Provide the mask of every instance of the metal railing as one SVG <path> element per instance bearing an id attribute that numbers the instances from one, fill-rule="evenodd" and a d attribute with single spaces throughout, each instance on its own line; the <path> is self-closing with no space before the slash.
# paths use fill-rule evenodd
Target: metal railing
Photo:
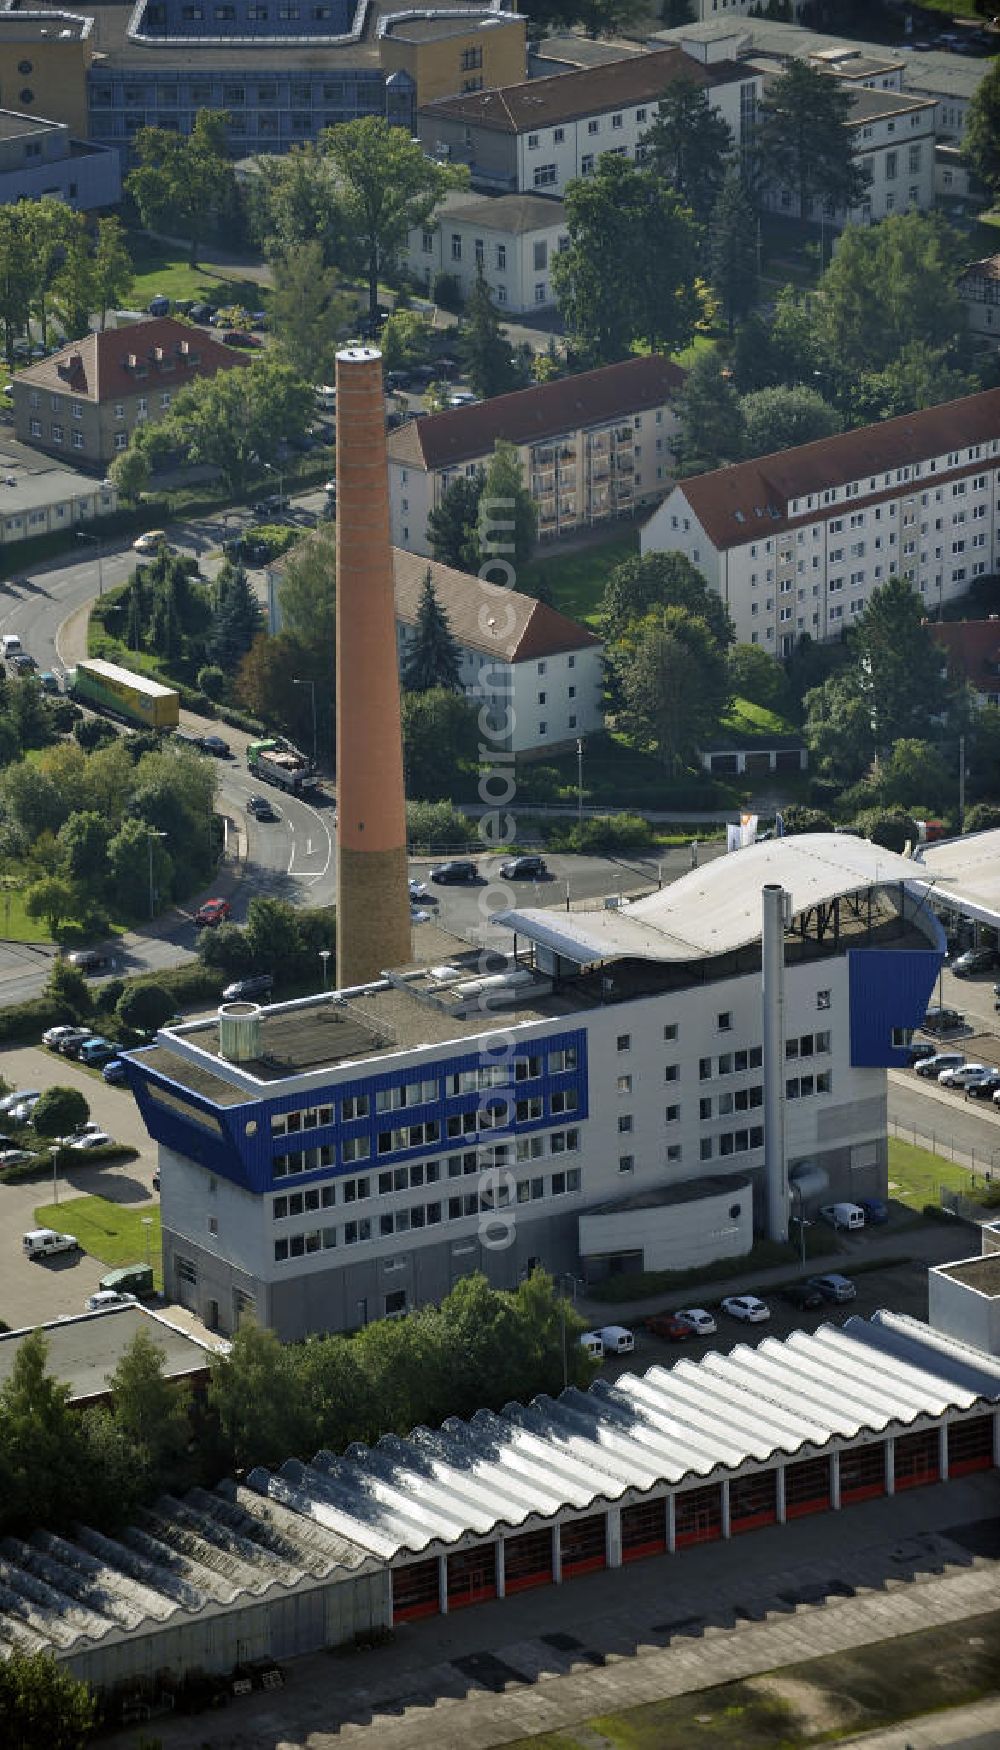
<path id="1" fill-rule="evenodd" d="M 1000 1183 L 1000 1146 L 985 1146 L 962 1149 L 955 1145 L 944 1126 L 944 1122 L 941 1130 L 927 1129 L 913 1122 L 890 1118 L 889 1127 L 891 1134 L 969 1169 L 971 1176 L 970 1189 L 974 1188 L 978 1178 L 986 1184 Z"/>

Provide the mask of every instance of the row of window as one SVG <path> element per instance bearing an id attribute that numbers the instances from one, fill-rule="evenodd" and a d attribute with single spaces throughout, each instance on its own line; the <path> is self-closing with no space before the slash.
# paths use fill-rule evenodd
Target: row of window
<path id="1" fill-rule="evenodd" d="M 82 420 L 86 405 L 83 401 L 71 400 L 66 403 L 74 420 Z M 33 389 L 29 395 L 29 406 L 32 411 L 39 411 L 41 404 L 41 394 Z M 138 397 L 136 403 L 136 411 L 139 418 L 148 414 L 148 397 Z M 113 403 L 113 416 L 117 421 L 125 418 L 126 411 L 124 402 Z M 53 394 L 50 398 L 50 407 L 52 412 L 60 412 L 63 408 L 63 397 Z M 159 404 L 162 409 L 167 409 L 171 404 L 171 392 L 165 391 L 160 394 Z"/>
<path id="2" fill-rule="evenodd" d="M 324 1225 L 276 1239 L 273 1244 L 275 1262 L 282 1262 L 334 1248 L 339 1244 L 351 1246 L 369 1241 L 374 1237 L 385 1238 L 423 1230 L 448 1222 L 465 1220 L 516 1203 L 521 1204 L 573 1194 L 581 1189 L 581 1176 L 579 1168 L 551 1174 L 547 1182 L 542 1176 L 517 1181 L 513 1200 L 508 1186 L 499 1186 L 495 1197 L 488 1188 L 443 1199 L 383 1212 L 377 1216 L 360 1217 L 345 1222 L 342 1227 Z"/>
<path id="3" fill-rule="evenodd" d="M 747 1152 L 763 1146 L 764 1136 L 763 1126 L 752 1126 L 748 1128 L 701 1138 L 699 1148 L 700 1161 L 704 1162 L 717 1157 L 726 1157 Z"/>
<path id="4" fill-rule="evenodd" d="M 436 1103 L 441 1097 L 443 1084 L 445 1097 L 457 1097 L 507 1087 L 540 1078 L 546 1069 L 550 1076 L 575 1071 L 579 1066 L 579 1054 L 575 1045 L 548 1052 L 544 1060 L 541 1053 L 520 1054 L 510 1062 L 479 1065 L 441 1078 L 425 1077 L 375 1090 L 374 1103 L 369 1095 L 345 1096 L 340 1103 L 340 1118 L 345 1123 L 366 1119 L 373 1114 L 409 1109 Z M 271 1115 L 272 1135 L 292 1134 L 333 1124 L 337 1118 L 337 1104 L 331 1101 L 319 1105 Z"/>
<path id="5" fill-rule="evenodd" d="M 482 1147 L 447 1157 L 449 1176 L 458 1176 L 452 1162 L 463 1161 L 462 1171 L 483 1170 L 484 1165 L 503 1165 L 539 1158 L 547 1152 L 553 1155 L 579 1151 L 580 1133 L 577 1127 L 512 1140 L 490 1147 Z M 272 1165 L 273 1178 L 277 1180 L 330 1168 L 335 1165 L 335 1150 L 332 1144 L 275 1156 Z M 368 1137 L 342 1140 L 341 1163 L 348 1166 L 370 1159 L 370 1142 Z M 395 1170 L 401 1173 L 420 1174 L 429 1169 L 418 1165 Z M 379 1191 L 405 1188 L 405 1181 L 393 1187 L 380 1185 Z M 411 1126 L 412 1131 L 427 1131 L 430 1126 Z M 429 1179 L 410 1178 L 410 1183 L 433 1182 Z M 470 1161 L 478 1163 L 478 1168 L 463 1164 Z M 355 1181 L 359 1185 L 369 1183 L 366 1179 Z M 382 1174 L 379 1178 L 389 1178 L 391 1174 Z"/>
<path id="6" fill-rule="evenodd" d="M 872 492 L 889 488 L 897 484 L 937 473 L 942 468 L 952 469 L 1000 454 L 1000 439 L 993 439 L 958 451 L 901 466 L 882 475 L 869 476 L 866 488 L 861 480 L 856 480 L 799 498 L 793 498 L 788 507 L 788 514 L 795 515 L 820 506 L 859 496 L 864 491 Z M 974 477 L 973 490 L 985 488 L 987 476 Z M 831 523 L 830 527 L 833 532 L 844 525 Z"/>

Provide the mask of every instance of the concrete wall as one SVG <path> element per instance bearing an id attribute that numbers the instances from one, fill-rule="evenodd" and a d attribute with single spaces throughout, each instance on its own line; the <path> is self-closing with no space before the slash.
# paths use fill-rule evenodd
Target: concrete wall
<path id="1" fill-rule="evenodd" d="M 952 1266 L 933 1267 L 928 1271 L 929 1323 L 933 1329 L 995 1357 L 1000 1357 L 1000 1292 L 990 1291 L 986 1278 L 987 1270 L 1000 1278 L 1000 1265 L 993 1269 L 993 1259 L 986 1259 L 982 1286 L 957 1280 L 947 1272 Z M 962 1261 L 973 1271 L 983 1264 L 983 1260 L 974 1258 Z"/>
<path id="2" fill-rule="evenodd" d="M 581 1216 L 579 1223 L 580 1256 L 594 1261 L 612 1254 L 641 1253 L 643 1270 L 689 1270 L 720 1258 L 744 1256 L 753 1246 L 753 1197 L 750 1188 L 734 1188 L 726 1193 L 705 1196 L 695 1201 Z"/>

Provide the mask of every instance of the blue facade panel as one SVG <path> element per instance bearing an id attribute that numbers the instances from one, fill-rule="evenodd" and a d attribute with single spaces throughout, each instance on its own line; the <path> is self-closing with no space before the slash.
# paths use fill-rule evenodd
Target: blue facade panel
<path id="1" fill-rule="evenodd" d="M 905 1047 L 892 1044 L 893 1029 L 913 1029 L 922 1023 L 944 956 L 936 950 L 882 950 L 867 948 L 848 952 L 851 1064 L 855 1067 L 905 1067 L 909 1061 Z"/>
<path id="2" fill-rule="evenodd" d="M 526 1042 L 506 1063 L 509 1079 L 504 1085 L 456 1095 L 450 1091 L 450 1078 L 475 1072 L 498 1059 L 470 1051 L 422 1065 L 269 1097 L 252 1097 L 239 1105 L 219 1106 L 144 1066 L 142 1049 L 127 1056 L 129 1082 L 148 1130 L 153 1139 L 256 1194 L 287 1187 L 291 1175 L 296 1187 L 439 1154 L 495 1144 L 537 1131 L 573 1127 L 588 1117 L 587 1034 L 575 1029 Z M 437 1080 L 437 1100 L 378 1112 L 377 1096 L 418 1080 Z M 436 1140 L 379 1152 L 379 1134 L 429 1122 L 437 1125 Z M 271 1118 L 331 1106 L 332 1122 L 274 1134 Z M 330 1163 L 303 1171 L 275 1172 L 275 1157 L 324 1148 L 332 1150 Z M 498 1108 L 498 1120 L 489 1127 L 448 1136 L 448 1121 L 488 1108 Z M 342 1143 L 359 1138 L 368 1140 L 368 1155 L 345 1162 Z M 561 1071 L 549 1069 L 550 1054 L 575 1050 L 575 1067 Z M 516 1062 L 533 1057 L 541 1059 L 539 1075 L 517 1079 Z M 368 1111 L 362 1118 L 343 1118 L 345 1101 L 368 1100 Z M 540 1102 L 536 1115 L 517 1117 L 517 1102 Z M 559 1110 L 560 1098 L 568 1094 L 572 1102 L 569 1110 Z"/>

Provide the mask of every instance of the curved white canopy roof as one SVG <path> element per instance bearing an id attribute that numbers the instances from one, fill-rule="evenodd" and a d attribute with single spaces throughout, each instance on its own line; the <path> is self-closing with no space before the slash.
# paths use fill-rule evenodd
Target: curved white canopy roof
<path id="1" fill-rule="evenodd" d="M 493 920 L 581 965 L 624 956 L 664 962 L 685 962 L 729 952 L 760 940 L 763 888 L 776 883 L 790 893 L 794 913 L 879 884 L 924 881 L 927 875 L 915 861 L 848 834 L 816 833 L 766 841 L 726 855 L 681 877 L 657 893 L 619 908 L 568 913 L 546 908 L 518 909 L 499 913 Z"/>
<path id="2" fill-rule="evenodd" d="M 965 914 L 995 927 L 1000 927 L 1000 830 L 992 830 L 953 840 L 925 845 L 920 851 L 920 866 L 933 880 L 935 896 L 951 903 Z"/>

